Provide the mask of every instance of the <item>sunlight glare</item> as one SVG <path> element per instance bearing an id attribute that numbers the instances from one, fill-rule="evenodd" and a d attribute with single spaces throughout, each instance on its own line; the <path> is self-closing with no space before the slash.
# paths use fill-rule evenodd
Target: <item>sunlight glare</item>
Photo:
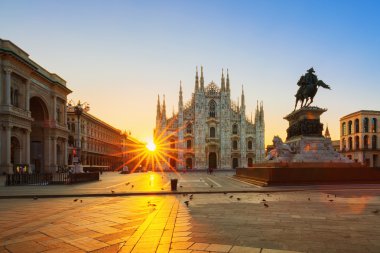
<path id="1" fill-rule="evenodd" d="M 156 150 L 156 144 L 155 146 L 154 142 L 150 141 L 152 142 L 149 142 L 146 146 L 148 150 L 153 152 L 154 151 Z"/>

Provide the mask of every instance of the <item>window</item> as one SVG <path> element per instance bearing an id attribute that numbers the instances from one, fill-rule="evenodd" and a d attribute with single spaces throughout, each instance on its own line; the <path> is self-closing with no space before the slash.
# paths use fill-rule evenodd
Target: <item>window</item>
<path id="1" fill-rule="evenodd" d="M 252 160 L 253 159 L 249 157 L 248 160 L 248 167 L 251 167 L 253 163 Z"/>
<path id="2" fill-rule="evenodd" d="M 186 133 L 191 134 L 192 132 L 192 125 L 193 124 L 189 123 L 186 128 Z"/>
<path id="3" fill-rule="evenodd" d="M 239 133 L 238 132 L 238 128 L 237 124 L 234 124 L 232 129 L 232 133 L 235 134 Z"/>
<path id="4" fill-rule="evenodd" d="M 348 141 L 349 141 L 348 149 L 351 150 L 352 150 L 353 146 L 352 137 L 349 137 Z"/>
<path id="5" fill-rule="evenodd" d="M 342 125 L 342 134 L 343 136 L 346 135 L 346 122 L 343 122 Z"/>
<path id="6" fill-rule="evenodd" d="M 352 122 L 351 119 L 348 123 L 348 134 L 352 134 Z"/>
<path id="7" fill-rule="evenodd" d="M 344 137 L 342 140 L 342 150 L 345 151 L 346 149 L 346 141 Z"/>
<path id="8" fill-rule="evenodd" d="M 358 150 L 360 146 L 359 137 L 360 136 L 355 136 L 355 149 L 357 149 Z"/>
<path id="9" fill-rule="evenodd" d="M 377 119 L 376 118 L 372 118 L 372 121 L 371 132 L 375 133 L 376 131 L 377 133 Z"/>
<path id="10" fill-rule="evenodd" d="M 372 137 L 372 149 L 377 149 L 377 137 L 378 136 L 374 135 Z"/>
<path id="11" fill-rule="evenodd" d="M 191 140 L 187 140 L 186 145 L 187 143 L 187 149 L 191 149 L 192 148 L 192 144 Z"/>
<path id="12" fill-rule="evenodd" d="M 234 140 L 232 144 L 233 144 L 233 150 L 237 150 L 238 149 L 238 145 L 236 140 Z"/>
<path id="13" fill-rule="evenodd" d="M 11 103 L 13 106 L 17 106 L 18 108 L 19 104 L 19 91 L 20 90 L 16 89 L 11 88 Z"/>
<path id="14" fill-rule="evenodd" d="M 364 118 L 364 123 L 363 121 L 364 125 L 364 130 L 363 128 L 364 132 L 368 133 L 369 131 L 369 119 L 368 118 Z"/>
<path id="15" fill-rule="evenodd" d="M 365 135 L 363 139 L 364 143 L 363 142 L 364 146 L 364 149 L 368 149 L 369 145 L 369 139 L 367 135 Z"/>
<path id="16" fill-rule="evenodd" d="M 252 141 L 248 141 L 248 150 L 252 150 Z"/>
<path id="17" fill-rule="evenodd" d="M 359 119 L 355 119 L 355 133 L 359 133 Z"/>
<path id="18" fill-rule="evenodd" d="M 215 127 L 211 127 L 210 130 L 210 138 L 215 138 Z"/>
<path id="19" fill-rule="evenodd" d="M 209 117 L 214 117 L 212 118 L 216 117 L 216 102 L 213 100 L 212 99 L 209 103 Z"/>

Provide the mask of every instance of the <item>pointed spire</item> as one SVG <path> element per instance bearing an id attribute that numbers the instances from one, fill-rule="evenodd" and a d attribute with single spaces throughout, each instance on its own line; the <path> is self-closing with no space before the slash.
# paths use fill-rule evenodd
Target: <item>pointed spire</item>
<path id="1" fill-rule="evenodd" d="M 328 124 L 325 131 L 325 138 L 331 138 L 329 131 Z"/>
<path id="2" fill-rule="evenodd" d="M 162 118 L 166 120 L 166 108 L 165 99 L 165 95 L 163 95 L 163 99 L 162 112 Z"/>
<path id="3" fill-rule="evenodd" d="M 252 116 L 254 115 L 252 115 L 253 113 L 251 110 L 251 115 L 250 122 L 253 123 L 252 117 L 253 118 Z"/>
<path id="4" fill-rule="evenodd" d="M 160 98 L 158 94 L 157 106 L 157 110 L 156 117 L 158 117 L 159 118 L 161 114 L 161 113 Z"/>
<path id="5" fill-rule="evenodd" d="M 203 70 L 203 66 L 201 66 L 201 70 L 200 85 L 200 90 L 203 91 L 204 91 L 204 81 Z"/>
<path id="6" fill-rule="evenodd" d="M 198 71 L 198 67 L 196 67 L 196 71 L 195 82 L 195 91 L 196 93 L 199 89 L 199 84 Z"/>
<path id="7" fill-rule="evenodd" d="M 225 91 L 225 81 L 223 68 L 222 69 L 221 85 L 221 91 Z"/>
<path id="8" fill-rule="evenodd" d="M 182 107 L 183 106 L 183 102 L 182 87 L 182 82 L 180 79 L 180 83 L 179 98 L 179 107 Z"/>
<path id="9" fill-rule="evenodd" d="M 261 101 L 260 106 L 260 120 L 262 125 L 264 125 L 264 112 L 263 105 L 263 101 Z"/>
<path id="10" fill-rule="evenodd" d="M 174 119 L 175 113 L 175 109 L 173 104 L 172 112 L 172 116 Z"/>
<path id="11" fill-rule="evenodd" d="M 257 105 L 255 115 L 255 124 L 257 124 L 259 120 L 259 104 L 257 99 Z"/>
<path id="12" fill-rule="evenodd" d="M 230 90 L 230 87 L 229 74 L 228 70 L 227 68 L 227 73 L 226 88 L 227 92 L 231 91 Z"/>
<path id="13" fill-rule="evenodd" d="M 245 103 L 244 88 L 242 84 L 242 88 L 241 103 L 241 107 L 244 107 L 245 109 Z"/>

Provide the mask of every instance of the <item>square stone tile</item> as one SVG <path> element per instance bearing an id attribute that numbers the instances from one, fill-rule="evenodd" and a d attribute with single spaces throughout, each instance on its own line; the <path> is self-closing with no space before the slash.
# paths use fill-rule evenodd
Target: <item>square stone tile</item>
<path id="1" fill-rule="evenodd" d="M 230 245 L 216 244 L 212 244 L 210 245 L 205 249 L 208 251 L 227 252 L 229 252 L 229 250 L 233 247 Z"/>

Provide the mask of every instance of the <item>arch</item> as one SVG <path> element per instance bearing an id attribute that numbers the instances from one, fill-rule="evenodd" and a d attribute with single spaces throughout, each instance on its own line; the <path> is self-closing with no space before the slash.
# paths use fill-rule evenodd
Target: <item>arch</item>
<path id="1" fill-rule="evenodd" d="M 366 116 L 366 118 L 364 118 L 363 123 L 363 132 L 368 133 L 369 131 L 369 120 Z"/>
<path id="2" fill-rule="evenodd" d="M 253 164 L 253 160 L 250 156 L 248 159 L 248 167 L 252 167 Z"/>
<path id="3" fill-rule="evenodd" d="M 342 140 L 342 150 L 345 151 L 346 149 L 346 140 L 344 137 Z"/>
<path id="4" fill-rule="evenodd" d="M 359 119 L 355 119 L 355 133 L 359 133 L 359 128 L 360 130 L 359 126 L 360 128 L 359 123 Z"/>
<path id="5" fill-rule="evenodd" d="M 372 149 L 377 149 L 377 137 L 378 136 L 374 135 L 372 137 Z"/>
<path id="6" fill-rule="evenodd" d="M 363 138 L 363 145 L 364 149 L 368 149 L 369 145 L 369 140 L 368 135 L 365 135 Z"/>
<path id="7" fill-rule="evenodd" d="M 216 169 L 217 167 L 217 156 L 215 152 L 210 152 L 209 155 L 209 168 L 212 169 Z"/>
<path id="8" fill-rule="evenodd" d="M 233 145 L 233 150 L 237 150 L 238 149 L 238 145 L 237 140 L 233 140 L 232 147 Z"/>
<path id="9" fill-rule="evenodd" d="M 360 147 L 360 141 L 359 136 L 355 136 L 355 148 L 357 151 Z"/>
<path id="10" fill-rule="evenodd" d="M 41 97 L 34 96 L 30 98 L 30 109 L 32 118 L 36 121 L 44 121 L 49 119 L 49 113 L 48 109 L 47 104 Z"/>
<path id="11" fill-rule="evenodd" d="M 233 124 L 232 129 L 232 133 L 234 134 L 238 134 L 238 125 L 237 124 Z"/>
<path id="12" fill-rule="evenodd" d="M 376 118 L 372 118 L 371 131 L 372 133 L 376 133 L 377 131 L 377 119 Z"/>
<path id="13" fill-rule="evenodd" d="M 191 149 L 192 147 L 192 141 L 191 140 L 187 140 L 186 143 L 186 145 L 187 149 Z"/>
<path id="14" fill-rule="evenodd" d="M 186 133 L 188 134 L 192 134 L 192 124 L 190 123 L 188 123 L 186 127 Z"/>
<path id="15" fill-rule="evenodd" d="M 237 159 L 236 157 L 232 159 L 232 168 L 235 169 L 239 166 L 239 162 L 238 157 Z"/>
<path id="16" fill-rule="evenodd" d="M 192 169 L 193 168 L 192 159 L 193 158 L 187 158 L 186 161 L 186 169 Z"/>
<path id="17" fill-rule="evenodd" d="M 248 150 L 252 150 L 253 144 L 252 146 L 252 141 L 250 140 L 249 139 L 248 143 L 247 147 L 248 145 Z"/>
<path id="18" fill-rule="evenodd" d="M 348 142 L 348 149 L 351 150 L 353 149 L 353 142 L 352 137 L 349 137 Z"/>
<path id="19" fill-rule="evenodd" d="M 216 117 L 216 102 L 213 100 L 212 99 L 209 103 L 209 117 L 213 117 L 212 118 Z"/>
<path id="20" fill-rule="evenodd" d="M 348 123 L 348 134 L 352 134 L 352 122 L 351 119 Z"/>
<path id="21" fill-rule="evenodd" d="M 343 122 L 342 125 L 342 134 L 344 137 L 347 133 L 346 132 L 346 122 Z"/>
<path id="22" fill-rule="evenodd" d="M 210 138 L 215 138 L 215 127 L 210 127 L 210 134 L 209 132 Z"/>
<path id="23" fill-rule="evenodd" d="M 69 146 L 74 146 L 74 142 L 75 142 L 74 138 L 71 134 L 70 136 L 69 134 L 68 141 Z"/>

